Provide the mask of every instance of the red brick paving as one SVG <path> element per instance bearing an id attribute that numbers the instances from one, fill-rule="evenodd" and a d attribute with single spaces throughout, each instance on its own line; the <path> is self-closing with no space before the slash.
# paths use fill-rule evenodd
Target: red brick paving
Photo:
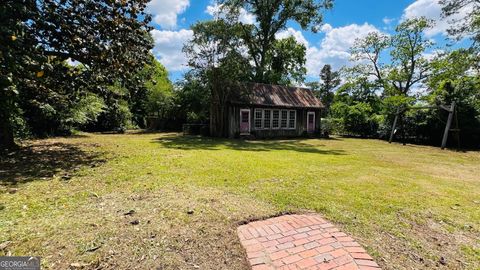
<path id="1" fill-rule="evenodd" d="M 270 270 L 275 269 L 349 270 L 366 269 L 381 269 L 357 242 L 318 215 L 312 214 L 306 215 L 287 215 L 250 223 L 239 227 L 238 232 L 241 242 L 247 252 L 248 260 L 253 270 L 262 269 Z"/>

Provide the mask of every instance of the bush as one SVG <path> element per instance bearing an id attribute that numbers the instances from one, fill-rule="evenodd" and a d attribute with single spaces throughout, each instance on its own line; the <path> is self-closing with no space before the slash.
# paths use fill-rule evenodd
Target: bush
<path id="1" fill-rule="evenodd" d="M 339 120 L 336 122 L 341 124 L 341 129 L 344 133 L 344 135 L 356 136 L 369 137 L 376 137 L 378 129 L 379 123 L 379 118 L 373 111 L 370 105 L 366 103 L 361 102 L 357 102 L 352 105 L 349 105 L 345 103 L 339 102 L 332 105 L 332 115 Z"/>

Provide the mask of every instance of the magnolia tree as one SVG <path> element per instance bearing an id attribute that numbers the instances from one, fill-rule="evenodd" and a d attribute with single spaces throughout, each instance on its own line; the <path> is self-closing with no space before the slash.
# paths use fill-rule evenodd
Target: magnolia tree
<path id="1" fill-rule="evenodd" d="M 33 0 L 5 0 L 0 9 L 1 30 L 0 61 L 2 71 L 0 78 L 0 149 L 14 146 L 13 135 L 15 118 L 21 117 L 21 102 L 33 105 L 41 103 L 43 107 L 37 108 L 54 107 L 50 102 L 56 102 L 54 97 L 58 94 L 65 96 L 74 95 L 75 91 L 91 91 L 95 93 L 102 94 L 109 90 L 104 86 L 117 81 L 124 85 L 128 85 L 132 74 L 142 69 L 149 58 L 148 52 L 153 46 L 153 41 L 149 34 L 149 26 L 150 16 L 144 12 L 148 0 L 118 1 L 101 0 L 97 1 L 75 0 L 58 1 L 54 0 L 37 1 Z M 68 68 L 59 68 L 66 60 L 82 66 L 81 72 L 77 74 Z M 45 97 L 41 102 L 35 99 L 35 91 Z M 62 90 L 55 89 L 57 81 Z M 23 95 L 27 90 L 29 95 Z"/>

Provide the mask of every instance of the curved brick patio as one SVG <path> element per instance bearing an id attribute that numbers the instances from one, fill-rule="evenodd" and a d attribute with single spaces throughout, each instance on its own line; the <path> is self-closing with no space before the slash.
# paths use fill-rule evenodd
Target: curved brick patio
<path id="1" fill-rule="evenodd" d="M 250 223 L 239 227 L 238 232 L 241 242 L 247 252 L 248 260 L 253 270 L 268 269 L 336 269 L 341 270 L 360 269 L 364 270 L 371 269 L 380 269 L 379 267 L 360 245 L 350 237 L 325 220 L 321 216 L 313 214 L 305 215 L 287 215 Z"/>

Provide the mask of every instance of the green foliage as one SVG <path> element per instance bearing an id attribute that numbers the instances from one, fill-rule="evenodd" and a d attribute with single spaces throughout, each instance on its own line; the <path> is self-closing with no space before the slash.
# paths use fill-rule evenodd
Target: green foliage
<path id="1" fill-rule="evenodd" d="M 375 136 L 378 128 L 378 123 L 373 111 L 372 107 L 367 103 L 360 102 L 356 102 L 351 105 L 341 102 L 337 102 L 332 105 L 332 117 L 340 120 L 343 127 L 344 132 L 349 135 L 358 135 L 364 137 L 371 136 Z"/>
<path id="2" fill-rule="evenodd" d="M 431 27 L 433 22 L 424 18 L 415 18 L 404 21 L 396 27 L 396 33 L 392 38 L 392 48 L 390 53 L 391 57 L 391 65 L 388 72 L 387 79 L 397 92 L 388 94 L 396 94 L 409 95 L 412 87 L 416 84 L 423 81 L 427 77 L 428 65 L 428 61 L 424 58 L 423 53 L 432 46 L 432 42 L 428 39 L 424 37 L 424 32 L 427 28 Z"/>
<path id="3" fill-rule="evenodd" d="M 174 99 L 173 86 L 168 77 L 168 73 L 164 66 L 159 62 L 155 58 L 152 64 L 146 67 L 147 71 L 151 74 L 151 79 L 146 82 L 145 86 L 147 90 L 147 98 L 146 109 L 149 115 L 156 115 L 159 117 L 163 118 L 167 117 L 167 114 L 171 112 L 174 106 Z"/>
<path id="4" fill-rule="evenodd" d="M 302 0 L 298 1 L 280 0 L 275 3 L 265 0 L 256 1 L 222 0 L 223 7 L 222 11 L 227 13 L 227 18 L 235 22 L 241 30 L 237 32 L 242 42 L 246 47 L 248 51 L 248 59 L 247 63 L 253 63 L 251 81 L 276 84 L 281 83 L 292 83 L 291 79 L 303 79 L 304 73 L 303 68 L 305 53 L 302 45 L 295 45 L 292 39 L 282 42 L 278 42 L 275 36 L 282 30 L 286 29 L 287 23 L 292 21 L 297 23 L 304 29 L 309 28 L 316 33 L 323 20 L 322 11 L 332 7 L 332 1 L 328 0 Z M 254 15 L 257 21 L 255 24 L 244 24 L 238 22 L 238 18 L 241 8 Z"/>
<path id="5" fill-rule="evenodd" d="M 177 84 L 176 97 L 176 103 L 179 108 L 181 108 L 178 113 L 181 118 L 186 120 L 189 123 L 207 123 L 209 116 L 209 106 L 211 98 L 211 94 L 210 89 L 206 86 L 204 81 L 192 70 L 185 75 L 185 79 Z"/>
<path id="6" fill-rule="evenodd" d="M 72 128 L 78 126 L 84 125 L 90 122 L 96 121 L 98 116 L 104 111 L 105 105 L 103 99 L 96 95 L 92 93 L 87 93 L 84 97 L 80 98 L 78 102 L 69 108 L 69 112 L 68 116 L 64 120 L 65 124 Z"/>
<path id="7" fill-rule="evenodd" d="M 421 143 L 439 144 L 445 125 L 448 113 L 437 106 L 451 104 L 454 100 L 457 104 L 456 115 L 463 145 L 479 147 L 480 129 L 479 119 L 478 54 L 472 49 L 460 49 L 452 52 L 435 54 L 432 60 L 427 61 L 424 54 L 432 45 L 431 41 L 424 36 L 424 31 L 430 27 L 432 22 L 422 17 L 403 21 L 396 28 L 396 33 L 390 37 L 377 33 L 370 33 L 364 38 L 356 41 L 352 49 L 352 59 L 363 63 L 351 68 L 344 69 L 345 82 L 339 89 L 335 97 L 331 116 L 342 122 L 344 134 L 369 136 L 374 135 L 384 138 L 389 136 L 395 115 L 399 113 L 397 128 L 399 132 L 397 136 L 406 140 Z M 427 87 L 427 94 L 412 93 L 413 86 L 421 84 Z M 431 109 L 410 110 L 411 107 L 429 105 Z M 383 57 L 388 51 L 391 57 L 387 62 Z M 455 122 L 453 128 L 457 128 Z"/>
<path id="8" fill-rule="evenodd" d="M 43 136 L 67 132 L 70 127 L 95 118 L 100 108 L 99 102 L 87 112 L 81 112 L 77 106 L 84 98 L 91 97 L 90 92 L 105 100 L 108 95 L 108 86 L 117 81 L 133 90 L 136 84 L 131 81 L 132 75 L 139 71 L 147 61 L 149 56 L 146 52 L 153 47 L 153 41 L 148 32 L 152 29 L 148 25 L 151 17 L 144 12 L 147 0 L 122 1 L 88 1 L 82 0 L 52 1 L 36 1 L 28 0 L 14 1 L 6 0 L 0 8 L 1 32 L 0 53 L 2 72 L 0 76 L 0 117 L 0 148 L 7 147 L 13 143 L 13 134 L 18 133 L 12 128 L 14 119 L 22 118 L 34 136 Z M 77 67 L 70 67 L 65 61 L 76 61 Z"/>
<path id="9" fill-rule="evenodd" d="M 396 28 L 396 33 L 391 37 L 375 32 L 370 33 L 364 38 L 355 41 L 354 45 L 351 49 L 353 60 L 364 61 L 368 64 L 360 65 L 350 70 L 350 72 L 355 72 L 360 76 L 367 77 L 374 76 L 376 84 L 383 87 L 386 95 L 411 95 L 410 91 L 413 86 L 423 81 L 427 76 L 428 64 L 423 54 L 427 48 L 431 47 L 431 41 L 424 37 L 424 31 L 432 25 L 431 21 L 421 17 L 403 21 Z M 391 59 L 388 65 L 382 61 L 382 55 L 386 50 L 390 50 Z"/>
<path id="10" fill-rule="evenodd" d="M 272 63 L 270 69 L 265 72 L 265 77 L 268 82 L 275 84 L 288 85 L 294 82 L 303 82 L 307 70 L 304 66 L 306 61 L 305 54 L 306 56 L 306 47 L 302 44 L 297 43 L 294 37 L 289 37 L 287 38 L 274 41 L 273 48 L 267 55 L 268 61 Z"/>
<path id="11" fill-rule="evenodd" d="M 323 67 L 320 73 L 320 78 L 321 82 L 313 82 L 307 83 L 307 86 L 311 88 L 315 94 L 321 101 L 325 107 L 322 111 L 322 116 L 327 116 L 328 114 L 335 95 L 334 90 L 339 86 L 341 82 L 340 77 L 340 73 L 337 71 L 332 71 L 331 66 L 327 64 L 323 66 Z"/>
<path id="12" fill-rule="evenodd" d="M 454 20 L 454 23 L 448 30 L 449 35 L 455 39 L 460 40 L 466 37 L 471 38 L 473 42 L 472 44 L 472 48 L 478 51 L 480 48 L 480 5 L 478 0 L 440 0 L 440 4 L 443 6 L 442 11 L 443 19 L 447 20 L 451 20 L 450 16 L 454 15 L 459 13 L 461 9 L 468 10 L 467 14 L 458 19 Z"/>
<path id="13" fill-rule="evenodd" d="M 357 77 L 349 77 L 346 82 L 338 90 L 334 98 L 334 102 L 331 106 L 330 116 L 338 122 L 336 130 L 342 134 L 366 137 L 372 137 L 377 136 L 378 126 L 379 128 L 380 118 L 379 114 L 382 106 L 380 98 L 376 93 L 376 89 L 367 78 Z M 338 128 L 338 124 L 343 127 Z"/>
<path id="14" fill-rule="evenodd" d="M 450 104 L 454 101 L 457 103 L 456 118 L 461 131 L 460 135 L 462 140 L 462 144 L 472 146 L 478 146 L 478 142 L 480 138 L 480 80 L 477 72 L 472 69 L 477 63 L 475 62 L 476 56 L 471 54 L 471 50 L 461 50 L 461 49 L 437 57 L 432 63 L 432 74 L 428 81 L 428 86 L 432 89 L 424 99 L 431 104 Z M 436 115 L 446 118 L 446 112 L 434 111 Z M 429 129 L 441 133 L 441 127 Z"/>

